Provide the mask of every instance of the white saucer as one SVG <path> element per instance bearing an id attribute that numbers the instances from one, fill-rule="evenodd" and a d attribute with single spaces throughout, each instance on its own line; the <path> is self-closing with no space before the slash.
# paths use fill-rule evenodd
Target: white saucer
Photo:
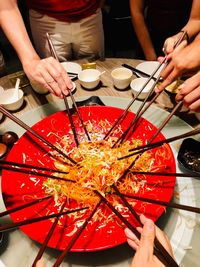
<path id="1" fill-rule="evenodd" d="M 82 68 L 78 63 L 72 62 L 70 62 L 66 61 L 68 62 L 63 62 L 61 63 L 63 67 L 64 67 L 66 71 L 70 73 L 70 72 L 72 73 L 79 74 L 81 72 Z"/>
<path id="2" fill-rule="evenodd" d="M 147 61 L 143 62 L 137 65 L 136 68 L 137 69 L 142 71 L 150 75 L 153 73 L 160 63 L 157 61 Z M 162 67 L 155 73 L 154 77 L 156 77 L 157 78 L 160 73 L 162 69 Z M 138 73 L 138 76 L 142 77 L 146 77 L 142 75 Z"/>

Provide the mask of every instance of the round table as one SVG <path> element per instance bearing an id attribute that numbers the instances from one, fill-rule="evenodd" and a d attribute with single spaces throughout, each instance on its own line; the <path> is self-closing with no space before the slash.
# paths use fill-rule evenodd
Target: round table
<path id="1" fill-rule="evenodd" d="M 200 230 L 199 223 L 199 215 L 184 211 L 174 209 L 166 212 L 158 221 L 159 226 L 167 233 L 171 241 L 176 259 L 181 266 L 199 266 L 198 257 L 199 259 L 199 251 L 198 246 Z M 100 97 L 104 104 L 121 108 L 125 108 L 132 97 L 131 90 L 122 91 L 116 90 L 113 86 L 110 74 L 112 69 L 119 66 L 124 63 L 136 66 L 140 61 L 129 59 L 107 59 L 104 61 L 97 61 L 97 68 L 102 71 L 106 71 L 101 80 L 101 84 L 96 90 L 90 91 L 84 90 L 76 80 L 77 89 L 74 95 L 75 99 L 79 101 L 95 95 Z M 90 253 L 77 253 L 73 253 L 68 256 L 61 266 L 117 266 L 130 266 L 133 251 L 126 244 L 108 250 Z M 14 114 L 19 117 L 30 126 L 43 118 L 56 111 L 65 109 L 64 102 L 51 94 L 43 95 L 37 95 L 29 85 L 23 89 L 26 93 L 24 107 Z M 17 266 L 24 267 L 31 266 L 35 256 L 38 252 L 39 246 L 23 233 L 19 230 L 14 230 L 9 233 L 6 249 L 1 255 L 2 261 L 9 267 Z M 199 180 L 185 179 L 178 178 L 175 190 L 174 201 L 183 204 L 194 206 L 200 206 L 199 194 L 200 184 Z M 184 109 L 178 115 L 185 116 L 187 123 L 174 115 L 162 132 L 165 136 L 168 137 L 187 132 L 192 127 L 187 124 L 188 123 L 195 127 L 200 124 L 193 114 Z M 167 113 L 164 109 L 170 110 L 173 106 L 173 101 L 164 91 L 163 94 L 158 100 L 143 116 L 157 126 L 159 126 L 160 122 L 166 117 Z M 5 117 L 0 126 L 0 133 L 9 130 L 13 130 L 20 135 L 25 131 Z M 59 255 L 58 251 L 48 248 L 44 255 L 44 259 L 48 262 L 47 267 L 52 265 L 55 261 L 55 257 Z M 9 76 L 0 79 L 0 85 L 8 89 L 10 85 Z M 177 141 L 171 146 L 176 157 L 181 141 Z M 131 110 L 135 112 L 142 102 L 137 100 Z M 1 199 L 0 204 L 1 210 L 5 209 Z M 8 217 L 1 220 L 9 221 Z M 191 120 L 187 121 L 188 117 Z"/>

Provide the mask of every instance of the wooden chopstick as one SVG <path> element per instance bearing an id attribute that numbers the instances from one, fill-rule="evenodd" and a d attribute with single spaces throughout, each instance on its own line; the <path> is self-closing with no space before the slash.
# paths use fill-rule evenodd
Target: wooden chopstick
<path id="1" fill-rule="evenodd" d="M 126 137 L 128 133 L 133 126 L 139 119 L 143 113 L 141 113 L 142 110 L 149 98 L 149 97 L 152 93 L 153 92 L 156 85 L 160 78 L 160 74 L 156 79 L 151 87 L 149 92 L 144 100 L 140 106 L 136 114 L 134 119 L 133 120 L 124 132 L 117 140 L 114 144 L 113 147 L 114 147 L 120 142 L 122 143 Z M 146 81 L 139 92 L 140 94 L 140 91 L 142 92 L 146 86 L 150 81 L 152 77 L 166 61 L 166 56 L 154 71 L 147 81 Z"/>
<path id="2" fill-rule="evenodd" d="M 90 142 L 91 140 L 89 134 L 86 128 L 81 115 L 79 111 L 74 98 L 72 92 L 71 94 L 71 90 L 68 90 L 70 96 L 74 106 L 77 113 L 82 126 L 87 137 Z M 52 52 L 53 57 L 59 62 L 59 60 L 55 49 L 49 34 L 47 32 L 46 34 L 46 38 L 47 38 L 50 49 Z M 71 115 L 69 111 L 69 108 L 66 97 L 63 93 L 63 95 L 65 103 L 68 113 L 68 115 L 70 119 L 70 123 L 72 123 L 72 120 Z M 77 147 L 78 145 L 78 140 L 77 136 L 76 131 L 73 131 L 74 136 Z"/>
<path id="3" fill-rule="evenodd" d="M 66 95 L 62 94 L 63 96 L 64 101 L 67 111 L 71 126 L 75 141 L 77 147 L 79 144 L 79 143 L 77 135 L 73 121 L 72 116 L 70 112 L 70 111 L 67 98 Z M 52 56 L 59 62 L 59 58 L 58 57 L 54 46 L 52 42 L 49 34 L 47 32 L 46 35 L 48 43 Z M 73 94 L 70 94 L 70 98 L 72 95 Z M 70 92 L 70 90 L 67 91 Z"/>
<path id="4" fill-rule="evenodd" d="M 133 71 L 133 73 L 137 74 L 137 73 L 141 75 L 149 78 L 150 76 L 151 75 L 138 69 L 134 67 L 127 64 L 122 64 L 122 66 L 129 69 Z M 156 77 L 152 77 L 153 80 L 156 80 Z"/>
<path id="5" fill-rule="evenodd" d="M 179 204 L 177 203 L 167 202 L 160 200 L 151 199 L 142 197 L 134 196 L 127 194 L 122 194 L 124 197 L 129 198 L 135 199 L 141 201 L 148 202 L 154 204 L 156 204 L 169 207 L 172 208 L 184 210 L 192 212 L 199 214 L 200 214 L 200 208 L 190 206 L 186 205 Z"/>
<path id="6" fill-rule="evenodd" d="M 183 102 L 184 101 L 179 101 L 181 102 L 178 102 L 171 112 L 169 114 L 166 119 L 165 119 L 161 125 L 157 130 L 153 136 L 152 136 L 148 142 L 149 143 L 151 143 L 157 136 L 169 121 L 171 118 L 180 107 L 182 106 Z"/>
<path id="7" fill-rule="evenodd" d="M 154 254 L 166 265 L 164 266 L 173 267 L 178 267 L 177 263 L 175 261 L 167 251 L 162 245 L 161 243 L 156 241 L 158 239 L 155 239 Z M 121 221 L 139 238 L 140 238 L 140 234 L 135 227 L 132 226 L 121 214 L 121 213 L 116 210 L 110 203 L 100 192 L 96 190 L 95 192 L 102 200 Z"/>
<path id="8" fill-rule="evenodd" d="M 155 77 L 154 82 L 150 89 L 150 90 L 143 102 L 140 106 L 135 116 L 135 117 L 124 133 L 118 139 L 113 146 L 114 148 L 119 142 L 122 143 L 123 141 L 132 127 L 133 127 L 142 115 L 145 112 L 142 112 L 142 110 L 148 100 L 154 89 L 157 83 L 161 78 L 161 74 L 156 78 Z M 138 93 L 137 96 L 141 93 L 146 86 L 154 76 L 159 69 L 160 69 L 162 65 L 167 63 L 167 56 L 165 56 L 158 66 L 150 76 L 149 74 L 149 78 Z M 182 42 L 187 34 L 188 33 L 184 32 L 183 33 L 181 36 L 174 45 L 174 49 Z M 158 96 L 157 94 L 156 99 Z M 148 107 L 150 106 L 149 104 Z M 147 110 L 146 108 L 145 111 Z M 152 101 L 151 103 L 153 103 Z"/>
<path id="9" fill-rule="evenodd" d="M 35 267 L 36 264 L 39 259 L 41 259 L 42 256 L 48 244 L 49 240 L 50 240 L 55 229 L 58 223 L 59 219 L 60 216 L 59 216 L 55 218 L 54 222 L 49 231 L 45 239 L 45 240 L 40 248 L 40 249 L 32 265 L 32 267 Z M 68 200 L 67 196 L 63 204 L 62 205 L 60 210 L 59 213 L 62 213 L 68 201 Z"/>
<path id="10" fill-rule="evenodd" d="M 175 265 L 176 263 L 171 256 L 165 249 L 158 239 L 155 236 L 154 244 L 157 249 L 158 249 L 161 254 L 162 255 L 157 255 L 160 256 L 160 260 L 163 261 L 163 260 L 166 261 L 170 267 L 172 263 L 173 264 Z M 116 193 L 118 195 L 125 205 L 136 219 L 138 223 L 142 226 L 139 215 L 138 215 L 134 209 L 129 203 L 126 199 L 124 195 L 120 193 L 120 192 L 115 184 L 112 185 L 112 186 Z"/>
<path id="11" fill-rule="evenodd" d="M 1 169 L 1 165 L 6 165 L 16 167 L 21 167 L 29 169 L 34 169 L 36 170 L 50 172 L 55 173 L 68 174 L 68 172 L 58 170 L 49 168 L 41 167 L 43 166 L 38 166 L 22 163 L 10 161 L 2 160 L 0 160 L 0 167 Z"/>
<path id="12" fill-rule="evenodd" d="M 95 207 L 89 216 L 85 221 L 81 227 L 77 232 L 75 235 L 70 241 L 67 247 L 63 251 L 57 259 L 54 265 L 52 266 L 55 267 L 59 267 L 62 262 L 66 256 L 67 254 L 71 249 L 83 231 L 86 227 L 88 223 L 92 218 L 100 205 L 101 205 L 102 201 L 103 200 L 100 200 Z"/>
<path id="13" fill-rule="evenodd" d="M 129 172 L 135 175 L 143 175 L 158 176 L 162 176 L 169 177 L 174 176 L 178 177 L 191 178 L 195 178 L 200 179 L 200 174 L 194 173 L 173 173 L 169 172 L 171 173 L 163 172 L 154 172 L 146 171 L 148 172 L 142 171 L 131 171 Z"/>
<path id="14" fill-rule="evenodd" d="M 126 108 L 118 118 L 113 125 L 106 135 L 104 136 L 104 140 L 109 136 L 112 131 L 122 119 L 124 119 L 128 112 L 129 107 L 130 108 L 137 98 L 141 93 L 144 89 L 145 87 L 150 81 L 153 76 L 159 69 L 165 61 L 166 59 L 164 58 L 163 60 L 154 71 L 150 76 L 148 80 L 146 81 L 142 87 L 134 97 L 131 101 Z M 155 82 L 152 86 L 150 91 L 148 95 L 144 101 L 145 101 L 140 107 L 140 108 L 137 113 L 134 119 L 134 122 L 130 124 L 133 125 L 133 124 L 137 118 L 139 114 L 139 113 L 145 104 L 148 99 L 148 98 L 154 89 L 156 83 Z M 126 128 L 128 129 L 125 134 L 121 134 L 123 135 L 123 138 L 121 137 L 117 140 L 113 146 L 114 147 L 120 140 L 124 139 L 131 127 Z M 160 77 L 159 77 L 155 79 L 158 81 Z"/>
<path id="15" fill-rule="evenodd" d="M 51 53 L 54 58 L 58 61 L 59 61 L 59 59 L 57 55 L 56 51 L 50 37 L 49 33 L 46 33 L 46 36 L 50 50 Z"/>
<path id="16" fill-rule="evenodd" d="M 63 93 L 63 96 L 64 100 L 68 115 L 70 122 L 71 127 L 73 134 L 76 145 L 78 148 L 79 143 L 78 138 L 74 124 L 71 113 L 70 112 L 70 111 L 67 98 Z"/>
<path id="17" fill-rule="evenodd" d="M 0 226 L 0 232 L 4 232 L 18 227 L 23 226 L 34 223 L 49 219 L 62 216 L 63 215 L 69 214 L 80 211 L 86 209 L 88 209 L 88 207 L 83 207 L 85 208 L 81 208 L 68 211 L 60 213 L 56 213 L 39 217 L 27 219 L 19 222 L 12 223 L 2 226 Z"/>
<path id="18" fill-rule="evenodd" d="M 160 141 L 153 143 L 148 144 L 143 146 L 140 146 L 136 148 L 131 149 L 128 151 L 135 151 L 135 152 L 120 158 L 117 159 L 119 160 L 124 159 L 130 157 L 134 155 L 137 155 L 149 150 L 160 146 L 167 143 L 170 143 L 177 140 L 189 137 L 200 133 L 200 127 L 199 127 L 195 129 L 184 134 L 183 134 L 173 137 Z"/>
<path id="19" fill-rule="evenodd" d="M 0 217 L 7 216 L 5 215 L 11 214 L 15 212 L 23 209 L 27 207 L 31 206 L 35 204 L 43 201 L 44 200 L 49 199 L 54 197 L 52 196 L 45 196 L 47 197 L 40 198 L 35 200 L 22 205 L 16 207 L 5 211 L 0 213 Z"/>
<path id="20" fill-rule="evenodd" d="M 35 131 L 21 120 L 14 115 L 9 112 L 1 105 L 0 106 L 0 112 L 2 112 L 5 116 L 9 118 L 17 124 L 26 130 L 38 139 L 50 147 L 54 150 L 56 151 L 61 155 L 68 159 L 71 163 L 76 164 L 76 162 L 70 157 L 61 150 L 54 145 L 52 144 L 46 139 Z"/>
<path id="21" fill-rule="evenodd" d="M 31 174 L 42 177 L 45 177 L 51 179 L 60 180 L 68 182 L 72 182 L 74 183 L 76 182 L 70 179 L 65 178 L 56 176 L 50 174 L 42 173 L 36 172 L 38 171 L 30 170 L 20 169 L 15 167 L 0 165 L 0 169 L 8 170 L 11 171 L 20 173 Z"/>

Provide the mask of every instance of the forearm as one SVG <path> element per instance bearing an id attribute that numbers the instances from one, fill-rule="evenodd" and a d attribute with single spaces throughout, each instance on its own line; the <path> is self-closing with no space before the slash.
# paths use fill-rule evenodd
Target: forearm
<path id="1" fill-rule="evenodd" d="M 130 6 L 132 21 L 133 26 L 139 42 L 143 50 L 146 59 L 150 59 L 154 57 L 156 57 L 155 52 L 147 26 L 144 19 L 142 3 L 141 1 L 136 2 L 134 1 L 130 1 Z"/>
<path id="2" fill-rule="evenodd" d="M 18 55 L 20 60 L 24 66 L 32 60 L 35 59 L 39 58 L 32 45 L 28 35 L 21 15 L 17 5 L 17 1 L 15 0 L 7 0 L 5 1 L 0 1 L 0 24 L 5 34 L 16 51 Z"/>
<path id="3" fill-rule="evenodd" d="M 193 0 L 192 7 L 190 14 L 190 17 L 187 23 L 183 28 L 182 30 L 188 31 L 187 32 L 189 36 L 189 37 L 193 39 L 200 31 L 200 1 L 198 0 Z"/>

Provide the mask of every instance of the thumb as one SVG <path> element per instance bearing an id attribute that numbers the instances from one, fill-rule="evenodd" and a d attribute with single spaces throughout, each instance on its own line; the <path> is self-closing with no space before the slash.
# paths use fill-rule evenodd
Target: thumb
<path id="1" fill-rule="evenodd" d="M 152 220 L 147 219 L 144 223 L 143 229 L 141 234 L 140 245 L 140 251 L 143 255 L 144 257 L 148 259 L 152 257 L 153 255 L 154 246 L 155 232 L 155 226 Z"/>

